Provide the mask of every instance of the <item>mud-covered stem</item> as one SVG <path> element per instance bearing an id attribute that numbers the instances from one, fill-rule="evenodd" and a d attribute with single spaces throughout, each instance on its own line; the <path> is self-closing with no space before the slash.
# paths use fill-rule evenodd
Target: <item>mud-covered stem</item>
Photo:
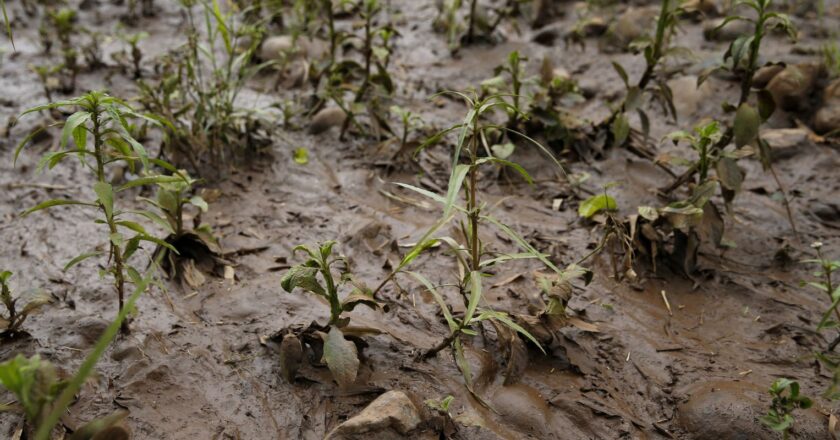
<path id="1" fill-rule="evenodd" d="M 124 303 L 124 273 L 122 253 L 119 245 L 114 242 L 113 237 L 118 232 L 116 224 L 113 217 L 113 213 L 109 215 L 101 200 L 98 204 L 100 209 L 104 215 L 109 228 L 109 252 L 110 256 L 113 260 L 112 272 L 114 276 L 114 284 L 118 299 L 118 310 L 122 310 Z M 94 150 L 94 156 L 96 161 L 97 181 L 107 183 L 104 165 L 105 161 L 101 129 L 100 110 L 98 99 L 94 98 L 94 100 L 91 104 L 91 115 Z M 128 333 L 129 329 L 127 321 L 123 321 L 120 328 L 122 333 Z"/>
<path id="2" fill-rule="evenodd" d="M 331 273 L 328 261 L 325 260 L 321 260 L 321 272 L 326 284 L 331 316 L 330 317 L 329 325 L 335 325 L 340 318 L 342 310 L 341 304 L 338 297 L 338 293 Z"/>

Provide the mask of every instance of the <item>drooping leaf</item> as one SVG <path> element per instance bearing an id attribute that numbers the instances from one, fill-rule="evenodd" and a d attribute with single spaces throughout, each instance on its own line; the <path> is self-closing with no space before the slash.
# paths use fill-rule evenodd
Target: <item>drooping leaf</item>
<path id="1" fill-rule="evenodd" d="M 318 273 L 318 268 L 302 265 L 296 265 L 289 269 L 289 271 L 285 274 L 281 280 L 281 287 L 287 292 L 292 292 L 297 287 L 322 296 L 327 297 L 327 293 L 316 278 Z"/>
<path id="2" fill-rule="evenodd" d="M 360 362 L 359 363 L 357 349 L 354 343 L 345 339 L 343 333 L 339 330 L 337 326 L 332 326 L 324 341 L 323 353 L 323 357 L 322 361 L 326 363 L 336 381 L 340 387 L 347 387 L 355 382 Z"/>
<path id="3" fill-rule="evenodd" d="M 744 178 L 743 173 L 734 160 L 728 157 L 721 157 L 716 164 L 716 169 L 717 175 L 723 187 L 735 192 L 739 192 Z"/>

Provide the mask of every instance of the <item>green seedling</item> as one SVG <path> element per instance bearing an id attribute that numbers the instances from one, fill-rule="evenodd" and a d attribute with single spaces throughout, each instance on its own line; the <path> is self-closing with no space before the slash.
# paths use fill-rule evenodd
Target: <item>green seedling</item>
<path id="1" fill-rule="evenodd" d="M 50 297 L 43 293 L 39 293 L 29 300 L 22 308 L 18 308 L 18 303 L 22 298 L 19 296 L 13 296 L 10 288 L 8 282 L 12 275 L 12 272 L 6 271 L 0 271 L 0 299 L 5 307 L 7 312 L 7 316 L 0 316 L 0 330 L 4 336 L 15 336 L 21 331 L 21 327 L 28 316 L 37 312 L 43 306 L 51 302 Z"/>
<path id="2" fill-rule="evenodd" d="M 646 139 L 649 133 L 650 119 L 646 112 L 641 108 L 643 96 L 648 93 L 651 98 L 660 102 L 666 114 L 676 120 L 677 116 L 673 101 L 673 94 L 666 82 L 670 74 L 663 69 L 662 62 L 666 57 L 674 55 L 684 55 L 688 50 L 681 47 L 669 47 L 668 43 L 675 32 L 681 15 L 684 11 L 679 5 L 671 0 L 662 0 L 653 38 L 646 36 L 632 42 L 631 48 L 644 54 L 646 68 L 636 84 L 631 84 L 629 76 L 623 67 L 617 62 L 611 63 L 625 85 L 626 91 L 625 97 L 609 119 L 601 125 L 609 127 L 613 146 L 621 146 L 629 139 L 630 127 L 627 114 L 637 112 L 641 121 L 643 133 Z"/>
<path id="3" fill-rule="evenodd" d="M 63 65 L 59 64 L 57 65 L 45 65 L 29 66 L 36 74 L 41 82 L 44 93 L 48 101 L 53 101 L 52 95 L 52 91 L 58 84 L 58 79 L 54 76 L 63 69 Z"/>
<path id="4" fill-rule="evenodd" d="M 454 396 L 448 395 L 440 400 L 434 399 L 428 399 L 423 402 L 429 407 L 429 408 L 438 412 L 443 415 L 450 416 L 451 418 L 450 409 L 451 405 L 454 400 Z"/>
<path id="5" fill-rule="evenodd" d="M 116 318 L 103 332 L 75 375 L 66 380 L 61 379 L 55 367 L 36 356 L 27 359 L 21 355 L 0 364 L 0 384 L 16 396 L 18 403 L 0 406 L 0 411 L 13 411 L 22 412 L 26 418 L 26 438 L 36 440 L 47 440 L 51 438 L 51 433 L 92 373 L 95 365 L 116 336 L 128 314 L 141 294 L 146 291 L 153 278 L 154 270 L 159 263 L 159 259 L 152 263 L 152 268 L 143 277 L 136 280 L 135 288 Z M 119 412 L 90 422 L 69 436 L 67 440 L 91 440 L 101 433 L 107 439 L 110 434 L 116 438 L 127 438 L 128 434 L 125 429 L 116 425 L 128 413 Z"/>
<path id="6" fill-rule="evenodd" d="M 807 282 L 807 285 L 818 290 L 828 296 L 831 306 L 825 311 L 819 324 L 817 330 L 840 328 L 840 310 L 837 309 L 840 304 L 840 285 L 833 280 L 834 273 L 840 270 L 840 260 L 831 260 L 822 254 L 822 242 L 816 242 L 811 245 L 817 252 L 817 259 L 812 259 L 804 260 L 803 263 L 815 265 L 819 268 L 813 274 L 818 280 Z M 832 342 L 827 351 L 832 351 L 840 340 L 838 337 L 838 341 Z M 837 317 L 835 321 L 833 317 Z"/>
<path id="7" fill-rule="evenodd" d="M 134 79 L 139 79 L 142 75 L 141 63 L 143 58 L 143 54 L 139 47 L 139 42 L 145 39 L 150 35 L 146 32 L 130 33 L 119 32 L 119 38 L 124 42 L 129 45 L 131 57 L 131 61 L 133 68 L 133 73 Z"/>
<path id="8" fill-rule="evenodd" d="M 128 213 L 120 208 L 118 194 L 137 186 L 183 180 L 177 176 L 146 175 L 117 187 L 110 184 L 107 171 L 113 166 L 122 165 L 135 172 L 140 164 L 148 174 L 152 161 L 148 158 L 145 148 L 130 135 L 126 120 L 134 118 L 144 119 L 127 104 L 102 92 L 94 91 L 76 98 L 38 106 L 25 111 L 23 115 L 43 110 L 63 108 L 75 110 L 66 120 L 57 124 L 63 125 L 58 151 L 46 153 L 42 158 L 38 168 L 53 168 L 68 157 L 76 157 L 82 166 L 93 173 L 95 180 L 92 190 L 96 196 L 95 200 L 54 199 L 43 202 L 24 212 L 24 217 L 34 212 L 58 206 L 71 205 L 93 208 L 101 214 L 96 223 L 107 226 L 108 252 L 96 250 L 84 253 L 74 258 L 64 267 L 65 271 L 89 258 L 106 256 L 108 264 L 101 274 L 113 276 L 113 284 L 118 300 L 119 309 L 123 308 L 127 276 L 136 284 L 139 278 L 138 271 L 127 263 L 139 248 L 141 242 L 151 242 L 177 251 L 168 244 L 148 233 L 142 225 L 125 217 Z M 15 160 L 22 150 L 39 131 L 36 131 L 22 141 L 15 151 Z M 128 332 L 128 324 L 124 322 L 123 331 Z M 160 160 L 154 162 L 172 168 Z M 70 148 L 71 139 L 75 147 Z"/>
<path id="9" fill-rule="evenodd" d="M 475 336 L 485 321 L 510 336 L 501 343 L 522 343 L 516 334 L 520 334 L 541 349 L 540 343 L 508 314 L 494 309 L 487 305 L 484 296 L 486 285 L 484 280 L 500 265 L 506 261 L 518 259 L 536 259 L 555 272 L 558 279 L 567 280 L 583 272 L 576 267 L 563 271 L 512 229 L 491 215 L 488 208 L 479 196 L 479 168 L 489 164 L 512 168 L 528 182 L 532 181 L 531 177 L 520 165 L 493 155 L 487 140 L 489 133 L 499 130 L 515 132 L 509 128 L 484 120 L 496 109 L 513 112 L 512 105 L 498 95 L 481 98 L 458 92 L 449 92 L 466 101 L 469 111 L 464 121 L 435 135 L 419 148 L 422 149 L 437 142 L 448 133 L 458 132 L 452 159 L 452 169 L 446 195 L 441 195 L 407 184 L 397 184 L 408 189 L 419 193 L 443 205 L 441 219 L 432 226 L 406 255 L 392 273 L 373 293 L 378 292 L 384 284 L 397 273 L 404 272 L 422 284 L 433 296 L 440 306 L 450 333 L 431 349 L 422 354 L 422 358 L 429 358 L 447 347 L 451 348 L 468 387 L 472 390 L 472 374 L 464 353 L 464 337 Z M 465 311 L 462 316 L 454 316 L 439 289 L 422 274 L 404 269 L 422 253 L 432 248 L 438 243 L 446 245 L 456 257 L 459 277 L 454 284 L 462 297 Z M 515 255 L 492 253 L 482 245 L 480 229 L 485 226 L 492 226 L 515 242 L 523 252 Z M 460 240 L 450 237 L 435 237 L 438 230 L 451 223 L 460 226 Z M 521 133 L 514 133 L 528 140 L 545 153 L 559 168 L 559 164 L 546 148 Z M 463 205 L 457 203 L 460 195 L 466 200 Z M 508 353 L 514 352 L 508 344 Z M 465 156 L 465 164 L 460 160 Z"/>
<path id="10" fill-rule="evenodd" d="M 399 136 L 400 146 L 400 151 L 407 151 L 410 146 L 409 138 L 412 133 L 425 125 L 422 117 L 402 107 L 394 105 L 390 107 L 391 114 L 397 117 L 400 123 L 401 129 L 401 135 Z"/>
<path id="11" fill-rule="evenodd" d="M 738 150 L 747 145 L 755 146 L 764 169 L 772 174 L 779 188 L 791 227 L 795 235 L 798 235 L 786 192 L 773 167 L 770 145 L 759 136 L 759 128 L 773 113 L 776 106 L 770 93 L 764 90 L 757 92 L 757 107 L 750 104 L 749 99 L 752 93 L 752 80 L 759 67 L 758 62 L 761 43 L 767 32 L 774 28 L 782 28 L 792 40 L 796 38 L 796 31 L 787 15 L 769 10 L 772 0 L 747 0 L 737 3 L 753 9 L 756 13 L 755 18 L 733 15 L 726 17 L 719 27 L 734 21 L 747 21 L 754 24 L 753 33 L 741 36 L 732 42 L 724 56 L 725 65 L 714 67 L 699 77 L 698 86 L 713 72 L 721 69 L 740 75 L 741 83 L 738 105 L 724 104 L 724 109 L 735 113 L 732 123 L 714 143 L 708 146 L 709 157 L 721 156 L 723 151 L 733 140 Z M 690 181 L 699 172 L 703 162 L 697 161 L 660 192 L 667 194 Z"/>
<path id="12" fill-rule="evenodd" d="M 619 220 L 616 214 L 618 208 L 616 200 L 608 194 L 607 189 L 615 185 L 616 183 L 605 185 L 602 193 L 593 195 L 581 202 L 578 208 L 578 213 L 580 217 L 593 220 L 600 224 L 603 231 L 602 239 L 591 253 L 578 261 L 579 265 L 590 257 L 605 250 L 609 250 L 614 279 L 619 280 L 623 277 L 633 280 L 636 276 L 633 266 L 634 254 L 633 243 L 628 229 L 623 222 Z M 620 254 L 622 262 L 618 262 Z"/>
<path id="13" fill-rule="evenodd" d="M 76 26 L 74 24 L 76 20 L 76 10 L 69 8 L 63 8 L 56 11 L 50 11 L 49 14 L 50 20 L 57 37 L 64 49 L 71 47 L 71 35 L 73 35 L 76 30 Z"/>
<path id="14" fill-rule="evenodd" d="M 100 42 L 104 37 L 102 33 L 95 31 L 86 30 L 85 33 L 90 37 L 88 44 L 83 46 L 82 50 L 84 58 L 88 66 L 92 69 L 96 69 L 104 66 L 105 65 L 102 59 L 102 49 L 100 45 Z"/>
<path id="15" fill-rule="evenodd" d="M 61 379 L 57 369 L 49 362 L 36 355 L 30 358 L 19 355 L 14 358 L 0 364 L 0 385 L 15 395 L 17 402 L 0 408 L 0 411 L 9 411 L 22 412 L 26 420 L 25 430 L 27 434 L 25 438 L 34 438 L 35 433 L 42 431 L 42 427 L 46 425 L 47 417 L 56 407 L 55 403 L 62 391 L 66 389 L 68 383 Z M 108 416 L 103 417 L 84 425 L 66 438 L 70 440 L 87 440 L 106 433 L 111 436 L 121 433 L 127 437 L 128 432 L 118 424 L 128 415 L 128 411 L 119 411 Z M 105 436 L 95 438 L 118 438 Z"/>
<path id="16" fill-rule="evenodd" d="M 466 3 L 462 0 L 443 0 L 438 3 L 438 14 L 433 24 L 434 28 L 438 31 L 446 34 L 449 48 L 454 54 L 462 44 L 472 44 L 481 41 L 488 41 L 494 32 L 504 19 L 515 15 L 520 11 L 518 6 L 523 0 L 506 0 L 500 5 L 492 9 L 493 18 L 490 10 L 479 4 L 479 0 L 470 0 Z M 468 9 L 465 17 L 461 17 L 463 4 L 468 4 Z"/>
<path id="17" fill-rule="evenodd" d="M 359 304 L 376 309 L 378 305 L 370 290 L 354 280 L 348 268 L 346 258 L 332 255 L 336 241 L 328 241 L 315 247 L 300 245 L 294 248 L 294 253 L 303 252 L 308 256 L 305 262 L 294 266 L 282 277 L 281 286 L 285 291 L 290 293 L 299 288 L 326 299 L 329 305 L 330 317 L 327 326 L 319 334 L 323 341 L 323 358 L 338 384 L 343 387 L 350 385 L 355 381 L 359 365 L 358 352 L 355 344 L 345 338 L 344 332 L 352 332 L 352 328 L 348 327 L 350 319 L 342 314 L 351 311 Z M 354 286 L 343 300 L 339 295 L 339 290 L 348 282 Z M 340 273 L 337 278 L 333 272 L 335 268 Z M 280 353 L 285 357 L 289 353 Z M 287 362 L 281 362 L 285 366 Z"/>
<path id="18" fill-rule="evenodd" d="M 209 207 L 206 201 L 200 196 L 191 194 L 196 180 L 191 178 L 183 169 L 172 173 L 180 178 L 172 181 L 161 181 L 157 183 L 157 192 L 155 200 L 143 199 L 156 210 L 158 214 L 153 214 L 149 211 L 139 212 L 161 227 L 168 235 L 162 240 L 170 246 L 158 245 L 156 253 L 163 254 L 162 267 L 171 278 L 181 279 L 194 288 L 201 286 L 204 282 L 204 277 L 195 267 L 196 262 L 209 261 L 221 263 L 221 249 L 209 225 L 201 223 L 201 214 L 206 213 Z M 197 212 L 192 225 L 184 225 L 185 208 L 192 208 Z"/>
<path id="19" fill-rule="evenodd" d="M 793 416 L 794 411 L 798 409 L 809 409 L 813 404 L 812 400 L 807 397 L 800 395 L 800 390 L 798 382 L 788 379 L 782 378 L 774 381 L 769 390 L 769 392 L 773 398 L 770 409 L 766 415 L 761 418 L 762 423 L 774 430 L 782 433 L 783 439 L 787 440 L 790 435 L 790 429 L 794 424 L 795 420 Z"/>

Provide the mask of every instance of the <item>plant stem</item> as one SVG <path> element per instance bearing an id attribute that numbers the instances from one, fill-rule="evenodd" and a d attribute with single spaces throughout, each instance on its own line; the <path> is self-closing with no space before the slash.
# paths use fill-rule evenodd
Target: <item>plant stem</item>
<path id="1" fill-rule="evenodd" d="M 478 176 L 478 167 L 476 166 L 478 147 L 478 139 L 480 135 L 479 115 L 474 116 L 473 131 L 473 135 L 471 141 L 470 155 L 471 165 L 469 172 L 469 189 L 467 201 L 467 209 L 470 225 L 471 267 L 471 271 L 478 272 L 480 269 L 480 251 L 478 230 L 479 218 L 480 214 L 477 204 L 476 195 Z"/>
<path id="2" fill-rule="evenodd" d="M 112 237 L 117 233 L 117 226 L 113 217 L 113 211 L 110 216 L 103 205 L 100 201 L 99 206 L 105 217 L 109 228 L 109 253 L 114 263 L 111 269 L 115 279 L 114 284 L 118 299 L 118 310 L 122 310 L 124 303 L 124 273 L 122 253 L 120 246 L 115 243 Z M 98 101 L 92 102 L 91 119 L 93 123 L 94 150 L 97 169 L 96 168 L 98 182 L 107 183 L 104 166 L 104 153 L 102 148 L 103 142 L 101 131 L 100 111 Z M 128 322 L 124 320 L 121 324 L 120 330 L 123 334 L 127 334 L 129 330 Z"/>
<path id="3" fill-rule="evenodd" d="M 468 26 L 467 42 L 472 43 L 474 39 L 475 18 L 478 2 L 478 0 L 472 0 L 470 6 L 470 10 Z"/>

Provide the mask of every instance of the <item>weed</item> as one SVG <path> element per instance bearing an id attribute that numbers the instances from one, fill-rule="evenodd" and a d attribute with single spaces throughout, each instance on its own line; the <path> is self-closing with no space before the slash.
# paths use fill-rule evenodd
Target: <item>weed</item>
<path id="1" fill-rule="evenodd" d="M 803 263 L 816 265 L 819 269 L 812 274 L 820 279 L 808 282 L 807 285 L 814 288 L 828 296 L 831 306 L 825 311 L 819 324 L 817 330 L 836 328 L 840 328 L 840 310 L 837 309 L 840 304 L 840 285 L 836 284 L 833 278 L 834 273 L 840 270 L 840 260 L 832 260 L 823 256 L 822 251 L 822 242 L 816 242 L 811 245 L 817 252 L 817 259 L 812 259 L 804 260 Z M 835 341 L 830 344 L 827 351 L 831 352 L 840 341 L 840 336 Z M 833 321 L 832 315 L 838 319 Z"/>
<path id="2" fill-rule="evenodd" d="M 686 54 L 687 49 L 679 47 L 669 47 L 668 43 L 678 24 L 680 16 L 684 11 L 681 7 L 670 0 L 662 0 L 653 38 L 646 36 L 635 41 L 631 45 L 632 49 L 643 52 L 646 65 L 644 72 L 636 84 L 631 84 L 628 75 L 623 67 L 617 62 L 613 62 L 613 66 L 625 85 L 626 93 L 621 103 L 611 116 L 603 125 L 609 126 L 613 146 L 621 146 L 627 141 L 630 134 L 630 127 L 627 114 L 636 111 L 641 121 L 643 134 L 647 139 L 649 132 L 650 120 L 647 114 L 641 107 L 643 95 L 647 93 L 660 102 L 666 114 L 676 120 L 677 116 L 673 101 L 673 94 L 666 82 L 670 74 L 662 71 L 661 65 L 664 58 L 671 55 Z M 657 88 L 651 90 L 649 86 L 653 82 Z"/>
<path id="3" fill-rule="evenodd" d="M 218 172 L 232 159 L 242 159 L 268 143 L 268 124 L 258 111 L 238 107 L 237 100 L 248 79 L 272 62 L 252 66 L 251 61 L 261 37 L 259 29 L 252 26 L 239 26 L 234 13 L 223 13 L 215 0 L 211 3 L 200 1 L 205 29 L 200 29 L 190 1 L 184 4 L 187 20 L 187 43 L 172 53 L 164 63 L 164 74 L 159 84 L 150 85 L 142 81 L 138 83 L 141 93 L 140 101 L 147 111 L 163 122 L 167 136 L 163 148 L 170 160 L 179 164 L 186 162 L 194 173 L 200 173 L 200 163 L 207 162 Z M 247 36 L 251 43 L 240 52 L 239 41 Z M 244 31 L 252 32 L 245 36 Z"/>
<path id="4" fill-rule="evenodd" d="M 327 241 L 315 247 L 301 245 L 294 247 L 294 252 L 303 252 L 308 256 L 305 262 L 294 266 L 282 277 L 281 286 L 286 292 L 292 292 L 296 287 L 322 297 L 329 301 L 330 317 L 327 325 L 328 333 L 322 336 L 323 342 L 323 360 L 327 365 L 339 385 L 346 386 L 355 382 L 359 364 L 357 349 L 353 342 L 346 340 L 342 330 L 347 328 L 350 319 L 342 316 L 344 312 L 350 311 L 360 304 L 376 309 L 378 305 L 370 290 L 363 285 L 354 281 L 347 267 L 346 258 L 332 255 L 336 241 Z M 339 296 L 340 287 L 350 282 L 353 286 L 352 291 L 342 300 Z M 338 278 L 332 273 L 335 266 L 339 272 Z M 281 353 L 284 357 L 289 356 L 285 351 Z M 284 342 L 289 336 L 284 336 Z"/>
<path id="5" fill-rule="evenodd" d="M 138 271 L 126 263 L 139 248 L 142 240 L 165 246 L 175 251 L 170 245 L 149 234 L 140 224 L 125 218 L 126 212 L 120 209 L 116 196 L 123 191 L 142 185 L 178 181 L 182 177 L 151 175 L 138 178 L 115 188 L 108 180 L 107 168 L 120 162 L 134 172 L 139 162 L 147 173 L 151 169 L 145 148 L 130 135 L 126 120 L 130 118 L 145 119 L 124 102 L 101 92 L 94 91 L 73 99 L 55 102 L 35 107 L 25 111 L 22 115 L 49 109 L 67 108 L 78 110 L 58 124 L 63 125 L 58 151 L 46 153 L 40 161 L 39 169 L 54 167 L 67 157 L 76 157 L 84 167 L 92 171 L 96 181 L 92 188 L 97 197 L 92 202 L 68 199 L 54 199 L 43 202 L 26 211 L 24 215 L 56 206 L 75 205 L 95 208 L 101 214 L 97 222 L 108 226 L 108 253 L 96 250 L 84 253 L 74 258 L 64 266 L 66 270 L 89 258 L 107 255 L 108 266 L 103 272 L 112 275 L 114 289 L 117 295 L 119 309 L 123 309 L 126 275 L 136 282 L 139 277 Z M 15 160 L 22 150 L 39 131 L 35 131 L 23 140 L 15 151 Z M 72 138 L 75 148 L 67 148 Z M 126 332 L 129 326 L 125 323 L 122 330 Z M 125 233 L 134 233 L 132 237 L 127 237 Z"/>
<path id="6" fill-rule="evenodd" d="M 50 297 L 46 294 L 40 293 L 32 298 L 19 310 L 17 306 L 22 297 L 18 296 L 13 297 L 8 281 L 13 274 L 8 271 L 0 271 L 0 299 L 5 307 L 7 312 L 7 317 L 0 317 L 0 330 L 4 336 L 14 336 L 20 332 L 20 329 L 26 318 L 51 301 Z"/>
<path id="7" fill-rule="evenodd" d="M 798 382 L 788 379 L 783 378 L 775 380 L 768 391 L 773 397 L 770 409 L 766 415 L 761 418 L 762 423 L 774 430 L 782 433 L 784 440 L 789 439 L 789 431 L 795 421 L 793 416 L 793 412 L 798 409 L 807 409 L 811 407 L 813 403 L 809 398 L 799 394 L 799 386 Z"/>
<path id="8" fill-rule="evenodd" d="M 519 333 L 542 349 L 538 341 L 509 315 L 483 305 L 484 278 L 490 276 L 489 271 L 506 261 L 518 259 L 537 259 L 556 273 L 558 280 L 566 281 L 583 273 L 577 265 L 563 271 L 505 224 L 484 212 L 486 208 L 478 194 L 479 168 L 485 164 L 494 164 L 515 169 L 528 183 L 533 180 L 520 165 L 494 156 L 487 141 L 488 133 L 496 130 L 513 131 L 505 127 L 483 120 L 495 109 L 500 108 L 506 111 L 519 111 L 497 94 L 482 98 L 458 92 L 450 92 L 467 102 L 469 111 L 464 121 L 439 133 L 428 140 L 421 149 L 436 142 L 447 133 L 458 131 L 458 138 L 452 158 L 452 169 L 446 195 L 442 196 L 407 184 L 398 185 L 417 192 L 443 205 L 441 219 L 431 227 L 407 254 L 391 274 L 373 293 L 377 293 L 382 286 L 397 273 L 404 271 L 424 286 L 434 297 L 440 306 L 449 328 L 449 335 L 434 347 L 423 354 L 422 358 L 429 358 L 445 348 L 451 347 L 457 364 L 462 372 L 468 387 L 472 390 L 472 374 L 465 358 L 462 337 L 475 335 L 485 321 L 492 323 L 499 331 L 509 335 L 504 341 L 512 344 L 519 340 L 514 334 Z M 403 270 L 421 253 L 433 247 L 437 243 L 443 243 L 451 249 L 458 264 L 460 277 L 455 284 L 464 302 L 465 311 L 462 317 L 454 316 L 444 298 L 431 281 L 420 273 Z M 492 225 L 515 242 L 524 252 L 516 255 L 495 255 L 484 248 L 480 238 L 480 227 L 487 224 Z M 460 224 L 461 242 L 451 237 L 434 238 L 436 231 L 455 220 L 459 213 L 463 216 Z M 521 133 L 517 133 L 544 151 L 559 168 L 559 163 L 544 147 Z M 466 202 L 463 207 L 456 202 L 462 191 Z M 462 152 L 467 157 L 466 163 L 461 163 Z"/>
<path id="9" fill-rule="evenodd" d="M 143 55 L 138 45 L 141 40 L 148 38 L 149 34 L 145 32 L 130 33 L 120 32 L 119 37 L 122 41 L 129 45 L 130 51 L 130 58 L 133 69 L 133 76 L 135 80 L 140 78 L 142 74 L 141 64 Z"/>

